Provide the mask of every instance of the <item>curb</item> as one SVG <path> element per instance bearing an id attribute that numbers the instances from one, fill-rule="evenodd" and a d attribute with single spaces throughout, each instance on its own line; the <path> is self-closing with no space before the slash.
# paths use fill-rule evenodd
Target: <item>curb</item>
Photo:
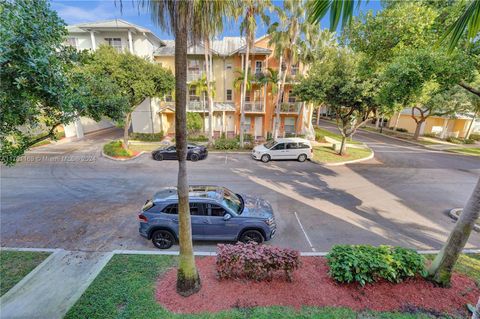
<path id="1" fill-rule="evenodd" d="M 114 250 L 110 252 L 110 255 L 119 255 L 123 254 L 138 255 L 163 255 L 178 256 L 180 251 L 165 251 L 156 249 L 158 250 Z M 328 252 L 310 252 L 300 252 L 300 256 L 310 256 L 314 257 L 316 256 L 320 257 L 324 256 L 328 254 Z M 194 254 L 196 256 L 215 256 L 217 255 L 216 251 L 211 252 L 203 251 L 195 251 Z M 1 248 L 1 250 L 22 251 L 40 251 L 36 248 Z M 480 246 L 479 248 L 463 249 L 461 253 L 472 254 L 480 254 Z M 440 252 L 440 250 L 415 250 L 420 254 L 436 254 Z M 48 251 L 65 251 L 62 249 L 51 249 Z M 49 256 L 44 262 L 51 257 Z M 42 262 L 37 268 L 44 263 Z M 36 267 L 33 271 L 31 272 L 35 271 Z"/>
<path id="2" fill-rule="evenodd" d="M 136 155 L 130 158 L 116 158 L 108 155 L 104 153 L 103 148 L 101 154 L 101 156 L 106 158 L 110 160 L 117 161 L 121 161 L 121 162 L 133 160 L 139 157 L 144 154 L 148 153 L 149 152 L 143 151 Z"/>
<path id="3" fill-rule="evenodd" d="M 462 208 L 455 208 L 451 210 L 450 210 L 448 214 L 453 220 L 457 221 L 459 217 L 457 214 L 458 213 L 462 213 L 460 212 L 464 209 Z M 480 225 L 476 224 L 475 223 L 473 229 L 478 232 L 480 232 Z"/>
<path id="4" fill-rule="evenodd" d="M 367 146 L 367 147 L 371 152 L 371 154 L 369 156 L 362 158 L 354 160 L 347 161 L 334 163 L 324 163 L 317 161 L 313 159 L 310 159 L 311 162 L 316 164 L 319 165 L 329 167 L 340 166 L 348 164 L 358 163 L 366 161 L 374 158 L 375 154 L 373 150 Z"/>

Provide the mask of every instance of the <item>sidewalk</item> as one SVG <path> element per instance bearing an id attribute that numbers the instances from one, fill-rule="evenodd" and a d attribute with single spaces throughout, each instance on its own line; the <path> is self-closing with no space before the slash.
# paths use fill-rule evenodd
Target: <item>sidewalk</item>
<path id="1" fill-rule="evenodd" d="M 113 254 L 102 252 L 74 252 L 62 250 L 57 250 L 9 291 L 0 298 L 0 318 L 10 319 L 15 318 L 33 318 L 46 319 L 63 318 L 67 311 L 78 299 L 110 259 Z"/>

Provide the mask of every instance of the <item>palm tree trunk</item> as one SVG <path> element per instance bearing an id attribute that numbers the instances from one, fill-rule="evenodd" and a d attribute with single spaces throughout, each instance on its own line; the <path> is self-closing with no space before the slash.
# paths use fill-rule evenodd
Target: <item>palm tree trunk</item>
<path id="1" fill-rule="evenodd" d="M 241 106 L 240 129 L 240 147 L 243 148 L 244 146 L 244 134 L 243 129 L 245 121 L 245 116 L 244 101 L 246 96 L 246 92 L 248 77 L 248 72 L 250 48 L 250 35 L 247 35 L 246 51 L 245 60 L 245 67 L 243 83 L 242 92 L 241 102 Z"/>
<path id="2" fill-rule="evenodd" d="M 275 83 L 278 87 L 276 102 L 275 115 L 274 128 L 274 132 L 273 137 L 275 140 L 278 136 L 280 123 L 281 99 L 281 93 L 282 95 L 281 88 L 281 83 Z M 279 73 L 279 78 L 283 77 L 282 71 L 283 55 L 281 55 L 279 59 L 280 70 Z M 285 72 L 286 74 L 286 69 Z"/>
<path id="3" fill-rule="evenodd" d="M 204 41 L 205 45 L 205 55 L 206 69 L 207 91 L 208 111 L 209 113 L 208 118 L 209 128 L 209 132 L 208 136 L 209 144 L 212 145 L 213 143 L 213 101 L 211 89 L 211 74 L 210 70 L 214 66 L 210 64 L 210 60 L 209 56 L 210 52 L 210 40 L 207 35 Z"/>
<path id="4" fill-rule="evenodd" d="M 126 115 L 124 123 L 124 128 L 123 141 L 123 145 L 124 149 L 128 150 L 129 133 L 129 129 L 131 124 L 131 112 L 128 112 Z"/>
<path id="5" fill-rule="evenodd" d="M 429 276 L 431 280 L 443 286 L 449 286 L 453 268 L 462 250 L 465 246 L 476 221 L 479 217 L 480 213 L 480 179 L 479 179 L 474 190 L 453 229 L 447 241 L 432 263 L 429 270 Z"/>
<path id="6" fill-rule="evenodd" d="M 175 117 L 175 131 L 176 145 L 179 165 L 177 191 L 178 195 L 179 239 L 180 250 L 176 289 L 179 294 L 183 296 L 188 296 L 200 291 L 200 279 L 196 268 L 193 250 L 193 246 L 191 232 L 191 224 L 189 208 L 189 191 L 187 175 L 187 167 L 186 158 L 187 154 L 186 125 L 187 79 L 187 43 L 188 31 L 186 18 L 182 13 L 177 11 L 175 14 L 176 21 L 175 26 Z"/>

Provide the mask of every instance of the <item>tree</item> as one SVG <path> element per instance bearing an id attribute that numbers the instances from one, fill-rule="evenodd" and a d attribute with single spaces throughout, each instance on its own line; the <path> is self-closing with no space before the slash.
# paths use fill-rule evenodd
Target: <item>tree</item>
<path id="1" fill-rule="evenodd" d="M 377 86 L 378 80 L 364 77 L 359 68 L 360 61 L 361 57 L 355 55 L 347 49 L 341 48 L 334 54 L 330 55 L 319 61 L 313 64 L 307 77 L 301 80 L 299 84 L 294 87 L 293 93 L 304 101 L 327 104 L 335 113 L 337 126 L 342 136 L 342 140 L 339 155 L 344 155 L 346 152 L 346 140 L 354 134 L 358 128 L 364 124 L 375 110 L 377 106 Z"/>
<path id="2" fill-rule="evenodd" d="M 244 0 L 242 4 L 239 8 L 241 10 L 241 14 L 235 14 L 244 17 L 240 24 L 240 30 L 242 35 L 245 35 L 246 48 L 245 63 L 242 67 L 244 70 L 244 81 L 241 92 L 241 98 L 240 109 L 241 113 L 240 124 L 241 129 L 240 132 L 240 146 L 244 148 L 244 134 L 243 129 L 245 121 L 245 112 L 244 108 L 247 86 L 247 82 L 249 78 L 249 72 L 250 66 L 249 59 L 250 51 L 254 45 L 255 34 L 257 26 L 257 15 L 265 24 L 269 25 L 269 16 L 265 14 L 265 10 L 271 7 L 271 3 L 270 0 Z"/>
<path id="3" fill-rule="evenodd" d="M 292 0 L 285 0 L 283 3 L 283 8 L 274 7 L 279 17 L 279 22 L 275 22 L 269 27 L 268 32 L 271 37 L 269 44 L 275 46 L 275 56 L 279 59 L 280 71 L 276 100 L 275 99 L 276 106 L 273 137 L 277 138 L 279 132 L 281 105 L 288 74 L 291 74 L 291 66 L 299 62 L 300 47 L 306 47 L 301 43 L 311 36 L 307 32 L 315 29 L 309 28 L 309 24 L 305 19 L 305 5 L 304 1 Z M 283 63 L 285 63 L 285 70 L 283 70 Z"/>
<path id="4" fill-rule="evenodd" d="M 30 147 L 43 140 L 55 137 L 55 132 L 59 126 L 71 123 L 77 116 L 88 116 L 98 121 L 104 115 L 116 120 L 123 115 L 125 100 L 118 93 L 118 87 L 107 78 L 92 77 L 82 73 L 79 68 L 84 63 L 82 54 L 63 44 L 68 33 L 64 21 L 59 18 L 56 12 L 51 10 L 47 2 L 42 0 L 31 1 L 20 0 L 0 2 L 0 10 L 2 17 L 0 28 L 0 97 L 0 149 L 1 161 L 8 165 L 13 165 L 19 157 Z M 39 129 L 43 132 L 38 136 Z"/>
<path id="5" fill-rule="evenodd" d="M 210 85 L 215 83 L 209 83 L 206 75 L 204 75 L 198 79 L 197 80 L 190 83 L 189 86 L 195 88 L 195 94 L 201 98 L 202 99 L 203 111 L 205 111 L 206 101 L 206 99 L 214 98 L 215 96 L 215 92 L 213 88 Z M 210 121 L 211 119 L 210 104 L 210 99 L 209 101 L 209 131 L 212 124 Z M 204 120 L 202 126 L 204 129 L 204 134 L 205 132 L 205 122 Z"/>
<path id="6" fill-rule="evenodd" d="M 161 97 L 173 91 L 174 78 L 170 71 L 157 64 L 132 54 L 130 52 L 122 53 L 109 46 L 100 46 L 94 53 L 88 65 L 89 72 L 101 77 L 108 77 L 113 81 L 121 88 L 120 92 L 127 98 L 129 104 L 129 108 L 126 113 L 123 121 L 124 129 L 124 133 L 123 140 L 124 148 L 128 149 L 128 135 L 131 122 L 131 114 L 136 107 L 147 98 L 157 97 Z"/>
<path id="7" fill-rule="evenodd" d="M 225 18 L 229 18 L 235 15 L 235 8 L 241 4 L 236 0 L 213 1 L 209 0 L 198 0 L 194 2 L 194 11 L 202 14 L 194 14 L 195 25 L 199 27 L 200 33 L 200 37 L 204 44 L 204 52 L 206 71 L 206 77 L 205 81 L 207 87 L 205 91 L 208 102 L 209 118 L 209 131 L 208 135 L 209 143 L 212 144 L 214 136 L 213 129 L 213 100 L 215 91 L 213 86 L 212 76 L 213 78 L 213 59 L 211 51 L 211 38 L 213 37 L 223 30 L 223 23 Z"/>
<path id="8" fill-rule="evenodd" d="M 199 130 L 202 129 L 204 121 L 200 115 L 198 113 L 194 112 L 187 112 L 187 117 L 186 122 L 187 132 L 192 135 L 198 133 Z"/>
<path id="9" fill-rule="evenodd" d="M 442 116 L 452 114 L 459 110 L 460 105 L 455 103 L 445 103 L 446 98 L 444 94 L 454 87 L 459 80 L 472 72 L 471 62 L 464 55 L 459 52 L 455 55 L 447 55 L 439 51 L 435 52 L 421 49 L 422 50 L 410 50 L 395 58 L 387 67 L 384 73 L 382 83 L 385 83 L 380 90 L 380 98 L 385 104 L 393 106 L 397 104 L 411 107 L 411 115 L 416 123 L 416 129 L 414 135 L 414 139 L 418 139 L 423 123 L 431 116 Z M 443 102 L 439 102 L 439 100 L 443 93 Z"/>

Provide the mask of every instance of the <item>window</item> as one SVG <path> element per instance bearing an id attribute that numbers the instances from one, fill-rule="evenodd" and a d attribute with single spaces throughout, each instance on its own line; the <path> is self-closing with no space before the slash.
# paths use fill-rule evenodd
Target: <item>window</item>
<path id="1" fill-rule="evenodd" d="M 196 87 L 195 85 L 191 85 L 189 88 L 189 100 L 192 101 L 200 101 L 200 97 L 196 95 Z"/>
<path id="2" fill-rule="evenodd" d="M 175 146 L 171 146 L 167 148 L 166 151 L 175 151 L 176 149 L 176 147 Z"/>
<path id="3" fill-rule="evenodd" d="M 232 101 L 232 91 L 231 89 L 227 89 L 226 92 L 226 100 L 228 101 Z"/>
<path id="4" fill-rule="evenodd" d="M 120 51 L 122 50 L 122 43 L 121 38 L 105 38 L 105 43 L 106 41 L 108 45 Z"/>
<path id="5" fill-rule="evenodd" d="M 258 89 L 253 91 L 254 95 L 254 101 L 261 101 L 261 91 L 262 90 Z"/>
<path id="6" fill-rule="evenodd" d="M 176 204 L 170 204 L 172 205 L 168 205 L 165 209 L 164 207 L 163 213 L 168 214 L 178 214 L 178 205 Z"/>
<path id="7" fill-rule="evenodd" d="M 310 147 L 308 144 L 302 143 L 297 144 L 299 145 L 298 148 L 301 149 L 309 149 Z"/>
<path id="8" fill-rule="evenodd" d="M 172 102 L 173 100 L 173 98 L 171 94 L 167 94 L 169 95 L 165 95 L 165 101 L 168 102 Z"/>
<path id="9" fill-rule="evenodd" d="M 270 150 L 283 150 L 285 149 L 285 145 L 284 143 L 280 143 L 276 145 Z"/>
<path id="10" fill-rule="evenodd" d="M 207 215 L 207 214 L 204 208 L 205 206 L 205 204 L 201 203 L 191 203 L 189 204 L 190 208 L 190 214 L 194 216 L 203 216 Z"/>
<path id="11" fill-rule="evenodd" d="M 250 92 L 247 91 L 245 97 L 245 102 L 250 102 Z"/>
<path id="12" fill-rule="evenodd" d="M 188 60 L 188 73 L 196 74 L 200 74 L 201 68 L 201 64 L 202 64 L 200 60 Z"/>
<path id="13" fill-rule="evenodd" d="M 262 73 L 262 69 L 263 63 L 262 61 L 256 61 L 255 64 L 255 74 L 259 74 Z"/>
<path id="14" fill-rule="evenodd" d="M 78 49 L 78 38 L 73 37 L 69 37 L 67 40 L 67 44 L 75 48 L 76 49 Z"/>
<path id="15" fill-rule="evenodd" d="M 291 75 L 297 75 L 299 71 L 299 65 L 298 63 L 291 66 Z"/>
<path id="16" fill-rule="evenodd" d="M 297 149 L 299 148 L 297 143 L 287 143 L 286 145 L 286 149 Z"/>
<path id="17" fill-rule="evenodd" d="M 233 66 L 232 68 L 232 64 L 226 64 L 226 70 L 232 70 Z"/>
<path id="18" fill-rule="evenodd" d="M 210 204 L 210 214 L 211 216 L 222 217 L 224 216 L 226 212 L 224 208 L 218 205 L 212 204 Z"/>
<path id="19" fill-rule="evenodd" d="M 286 117 L 284 120 L 284 127 L 285 133 L 295 133 L 295 118 L 291 117 Z"/>
<path id="20" fill-rule="evenodd" d="M 296 101 L 296 97 L 294 96 L 292 91 L 290 89 L 288 97 L 288 102 L 291 103 L 295 103 Z"/>
<path id="21" fill-rule="evenodd" d="M 250 131 L 251 123 L 251 118 L 249 117 L 245 117 L 245 119 L 243 129 L 244 132 L 248 132 Z"/>

